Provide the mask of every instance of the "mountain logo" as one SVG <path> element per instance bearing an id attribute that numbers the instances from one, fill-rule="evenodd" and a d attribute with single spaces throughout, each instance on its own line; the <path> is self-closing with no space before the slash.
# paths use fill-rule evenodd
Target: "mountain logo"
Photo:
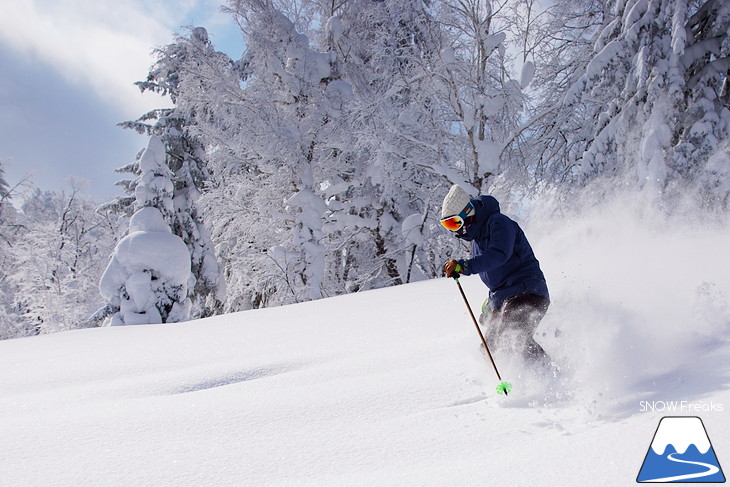
<path id="1" fill-rule="evenodd" d="M 660 421 L 637 478 L 637 483 L 658 483 L 681 482 L 704 483 L 724 483 L 726 480 L 703 423 L 699 417 L 663 417 Z"/>

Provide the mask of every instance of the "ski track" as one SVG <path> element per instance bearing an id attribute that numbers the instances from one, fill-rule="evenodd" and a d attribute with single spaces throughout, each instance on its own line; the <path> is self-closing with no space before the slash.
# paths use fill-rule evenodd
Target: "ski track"
<path id="1" fill-rule="evenodd" d="M 215 374 L 202 380 L 183 384 L 170 390 L 170 394 L 185 394 L 228 386 L 230 385 L 258 380 L 280 375 L 300 367 L 289 364 L 281 364 L 234 372 Z"/>

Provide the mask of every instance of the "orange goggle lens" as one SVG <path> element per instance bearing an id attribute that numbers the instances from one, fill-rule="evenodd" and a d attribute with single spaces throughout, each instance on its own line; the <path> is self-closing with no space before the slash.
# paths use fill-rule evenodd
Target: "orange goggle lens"
<path id="1" fill-rule="evenodd" d="M 454 232 L 459 230 L 464 224 L 464 219 L 460 216 L 453 216 L 449 217 L 439 220 L 443 227 L 450 231 Z"/>
<path id="2" fill-rule="evenodd" d="M 439 221 L 446 229 L 450 231 L 455 232 L 459 231 L 464 225 L 466 219 L 469 214 L 474 208 L 470 201 L 465 208 L 457 215 L 444 218 Z"/>

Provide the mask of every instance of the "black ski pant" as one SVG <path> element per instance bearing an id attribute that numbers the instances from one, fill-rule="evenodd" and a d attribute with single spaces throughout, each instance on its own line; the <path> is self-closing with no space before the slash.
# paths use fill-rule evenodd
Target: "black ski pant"
<path id="1" fill-rule="evenodd" d="M 514 352 L 522 356 L 525 361 L 543 365 L 550 364 L 550 358 L 542 347 L 535 340 L 533 336 L 540 322 L 546 314 L 550 301 L 545 297 L 533 294 L 522 294 L 506 300 L 501 308 L 480 316 L 480 324 L 486 327 L 487 334 L 486 338 L 489 346 Z"/>

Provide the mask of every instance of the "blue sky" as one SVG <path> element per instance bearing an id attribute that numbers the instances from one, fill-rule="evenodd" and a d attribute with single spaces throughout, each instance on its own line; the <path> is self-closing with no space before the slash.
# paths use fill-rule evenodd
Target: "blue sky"
<path id="1" fill-rule="evenodd" d="M 113 170 L 134 160 L 136 153 L 146 145 L 146 138 L 115 126 L 119 122 L 135 119 L 150 109 L 169 105 L 169 101 L 152 94 L 142 95 L 133 83 L 144 79 L 154 59 L 151 54 L 152 48 L 170 43 L 175 33 L 190 25 L 206 27 L 216 48 L 235 58 L 239 57 L 243 46 L 238 29 L 231 17 L 220 12 L 220 0 L 0 0 L 0 156 L 8 183 L 13 185 L 29 176 L 36 187 L 56 190 L 70 187 L 69 177 L 85 182 L 87 195 L 102 202 L 120 193 L 113 183 L 121 177 Z"/>

